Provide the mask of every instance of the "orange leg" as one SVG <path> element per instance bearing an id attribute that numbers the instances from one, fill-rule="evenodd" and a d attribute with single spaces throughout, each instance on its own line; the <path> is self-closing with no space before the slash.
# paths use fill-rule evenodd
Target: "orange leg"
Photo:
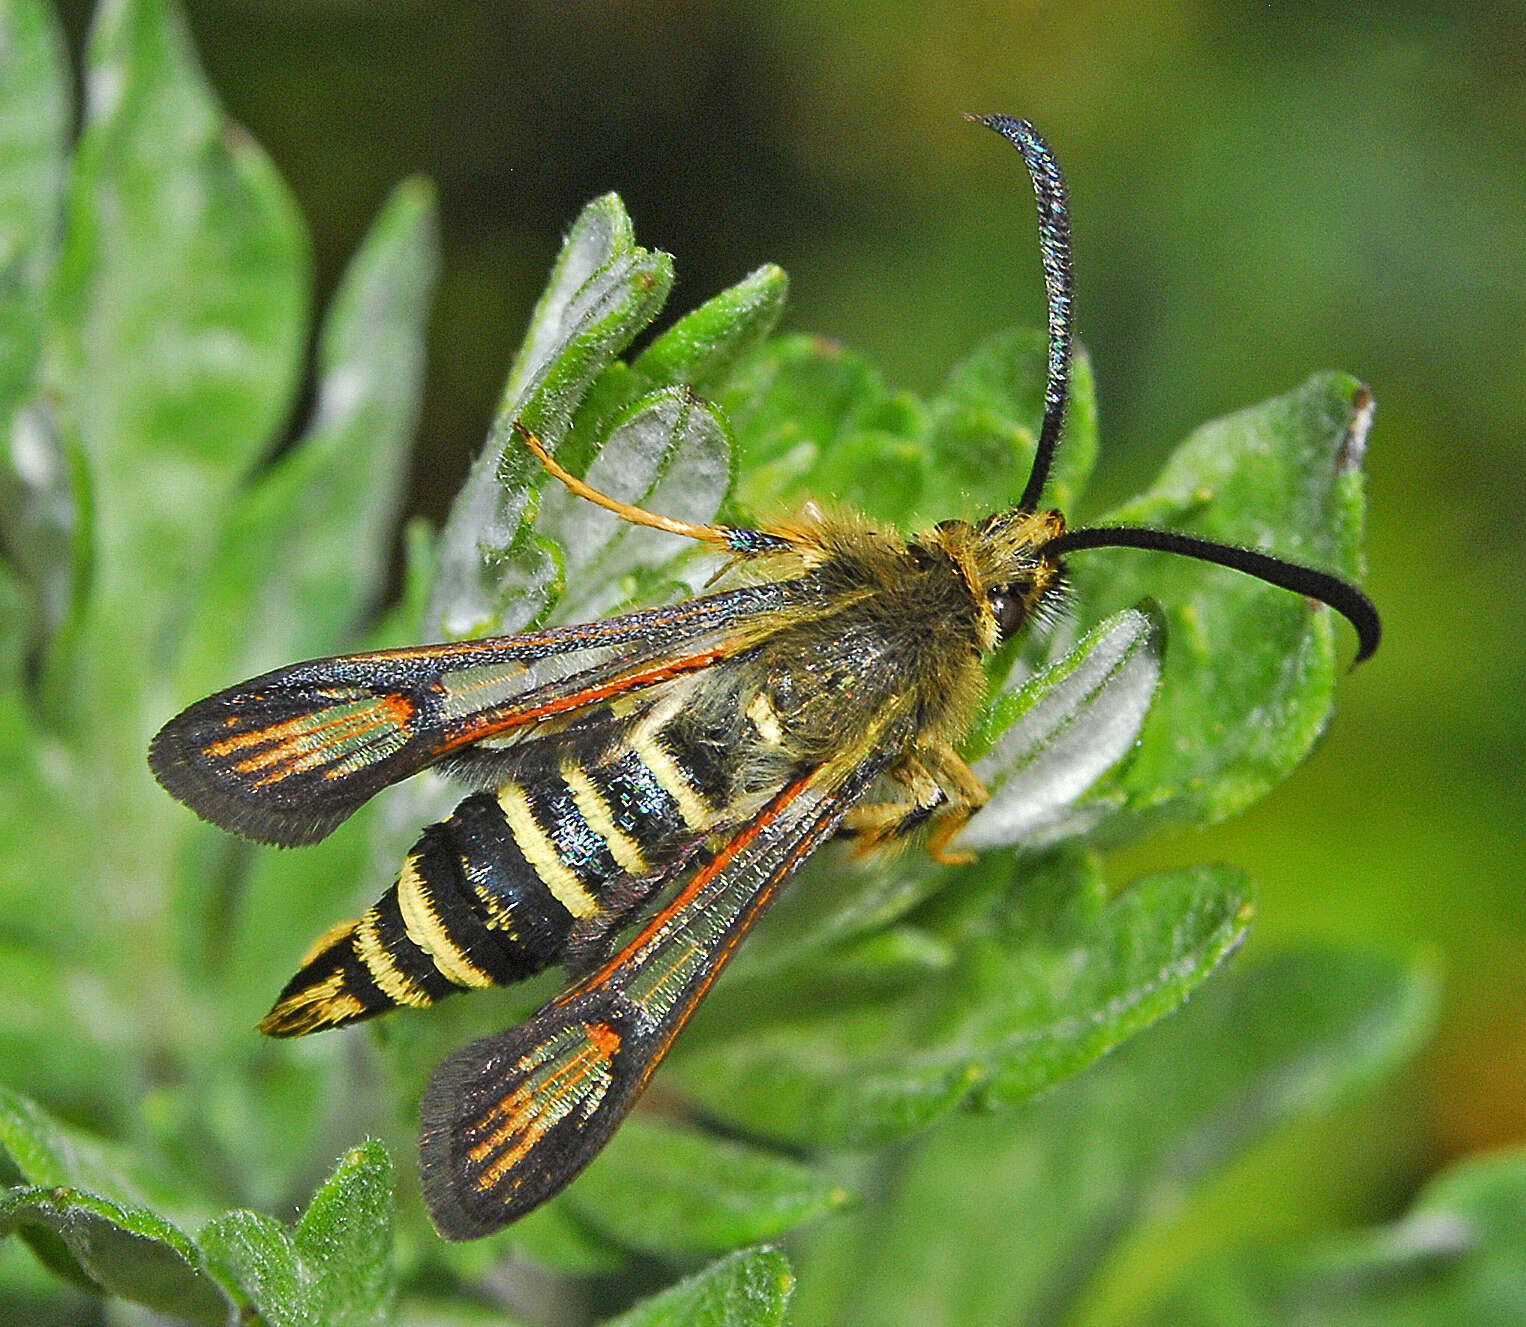
<path id="1" fill-rule="evenodd" d="M 944 865 L 962 865 L 974 860 L 973 854 L 949 851 L 949 845 L 975 811 L 987 801 L 989 794 L 967 763 L 947 744 L 934 744 L 920 749 L 891 772 L 890 778 L 908 790 L 909 799 L 869 804 L 856 809 L 844 821 L 849 832 L 862 837 L 861 853 L 906 835 L 930 821 L 934 823 L 926 845 L 929 856 Z"/>
<path id="2" fill-rule="evenodd" d="M 971 768 L 949 744 L 941 743 L 929 751 L 937 776 L 944 787 L 950 790 L 948 805 L 939 814 L 927 845 L 927 850 L 934 860 L 950 865 L 967 864 L 975 860 L 974 853 L 949 851 L 949 845 L 976 811 L 989 800 L 989 792 Z"/>

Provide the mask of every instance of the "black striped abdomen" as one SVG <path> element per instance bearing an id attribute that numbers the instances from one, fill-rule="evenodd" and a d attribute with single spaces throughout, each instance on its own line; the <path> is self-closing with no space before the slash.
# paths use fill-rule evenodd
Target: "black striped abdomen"
<path id="1" fill-rule="evenodd" d="M 716 821 L 729 796 L 726 752 L 718 745 L 649 719 L 604 749 L 581 756 L 572 737 L 527 746 L 497 790 L 468 796 L 448 819 L 426 829 L 405 860 L 397 882 L 360 920 L 335 928 L 321 938 L 260 1026 L 268 1035 L 293 1036 L 362 1019 L 401 1005 L 424 1006 L 458 990 L 512 983 L 561 962 L 580 923 L 592 931 L 619 923 L 644 895 L 643 878 L 657 879 Z"/>

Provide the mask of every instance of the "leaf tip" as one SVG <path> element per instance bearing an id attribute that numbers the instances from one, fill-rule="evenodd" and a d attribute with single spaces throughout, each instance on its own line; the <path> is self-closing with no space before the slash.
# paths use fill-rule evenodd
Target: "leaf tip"
<path id="1" fill-rule="evenodd" d="M 420 173 L 403 178 L 392 190 L 383 208 L 383 214 L 404 229 L 426 228 L 432 231 L 437 224 L 438 208 L 438 192 L 432 180 Z"/>
<path id="2" fill-rule="evenodd" d="M 1340 477 L 1360 470 L 1365 456 L 1367 441 L 1375 411 L 1375 398 L 1369 386 L 1359 382 L 1350 398 L 1350 417 L 1343 437 L 1337 449 L 1335 460 L 1335 473 Z"/>
<path id="3" fill-rule="evenodd" d="M 620 195 L 614 191 L 610 191 L 587 203 L 569 229 L 568 242 L 590 230 L 603 232 L 611 256 L 628 251 L 635 247 L 634 229 L 627 210 Z"/>

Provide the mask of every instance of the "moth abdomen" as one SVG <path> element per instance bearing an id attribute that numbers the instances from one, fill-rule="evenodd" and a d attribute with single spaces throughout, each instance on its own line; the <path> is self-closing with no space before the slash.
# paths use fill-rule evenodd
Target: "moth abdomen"
<path id="1" fill-rule="evenodd" d="M 619 926 L 720 817 L 727 781 L 714 748 L 686 741 L 672 726 L 648 722 L 602 750 L 580 752 L 573 743 L 563 748 L 559 765 L 527 759 L 493 790 L 469 795 L 448 819 L 427 828 L 406 858 L 396 883 L 361 917 L 321 936 L 260 1026 L 268 1036 L 296 1036 L 365 1019 L 403 1005 L 422 1007 L 461 990 L 511 984 L 568 960 L 572 949 Z"/>
<path id="2" fill-rule="evenodd" d="M 422 1007 L 461 990 L 509 984 L 526 978 L 559 961 L 574 918 L 544 887 L 519 850 L 491 793 L 468 797 L 448 820 L 428 827 L 406 858 L 396 883 L 360 919 L 332 928 L 315 945 L 259 1027 L 268 1036 L 294 1036 L 354 1022 L 405 1005 Z"/>

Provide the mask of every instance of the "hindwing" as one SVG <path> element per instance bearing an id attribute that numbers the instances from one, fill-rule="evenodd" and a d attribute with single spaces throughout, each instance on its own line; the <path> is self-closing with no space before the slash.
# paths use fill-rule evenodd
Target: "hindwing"
<path id="1" fill-rule="evenodd" d="M 589 1163 L 618 1127 L 676 1035 L 749 928 L 802 861 L 831 834 L 892 759 L 889 748 L 877 748 L 850 764 L 833 762 L 803 772 L 738 829 L 614 958 L 571 986 L 527 1021 L 467 1047 L 439 1065 L 422 1101 L 420 1160 L 424 1193 L 437 1229 L 451 1239 L 477 1238 L 510 1223 L 559 1191 Z"/>

